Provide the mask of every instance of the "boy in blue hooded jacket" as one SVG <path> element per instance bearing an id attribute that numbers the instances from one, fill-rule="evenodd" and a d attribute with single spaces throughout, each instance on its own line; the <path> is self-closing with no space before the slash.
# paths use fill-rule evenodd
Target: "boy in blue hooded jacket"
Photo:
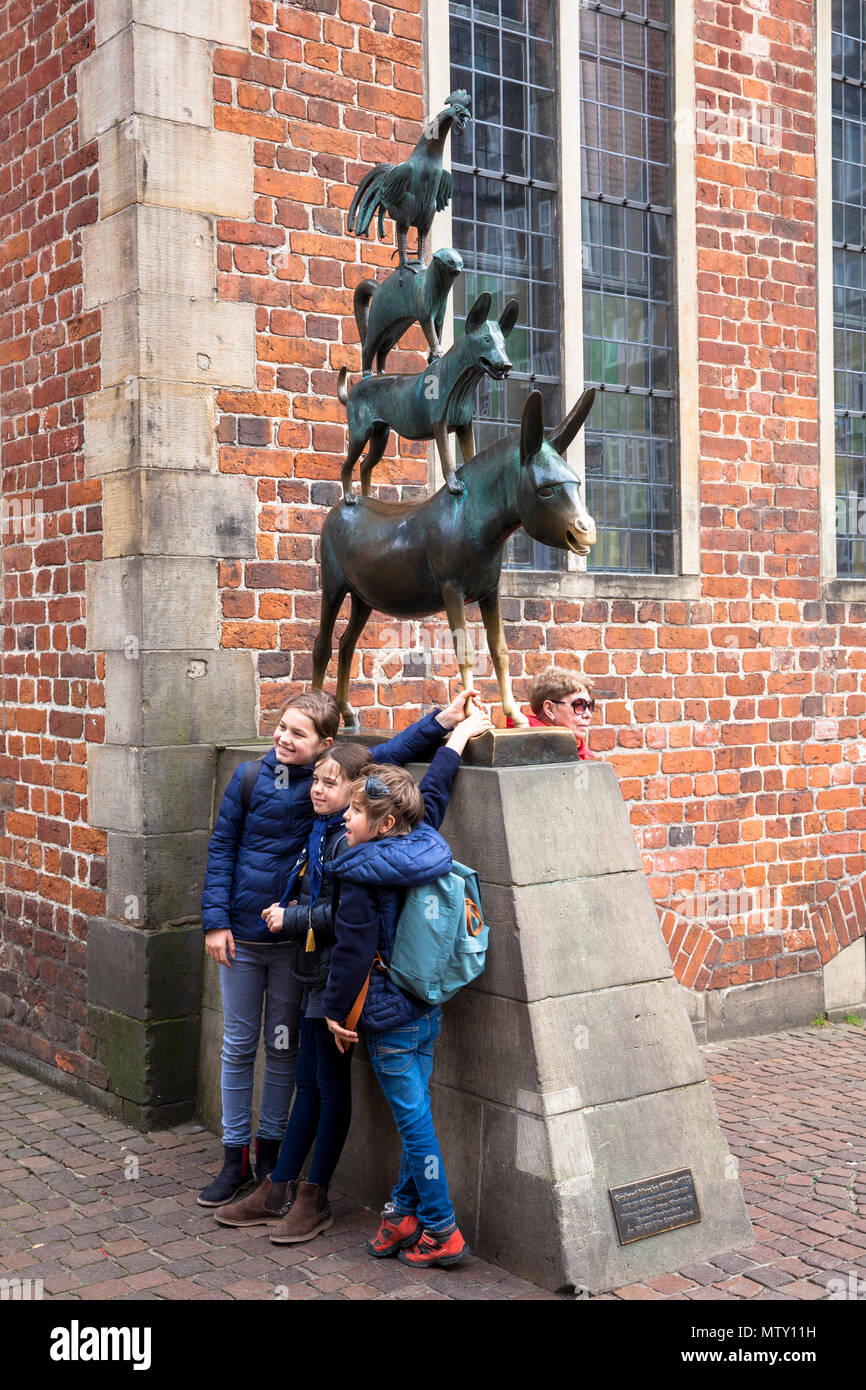
<path id="1" fill-rule="evenodd" d="M 457 1225 L 431 1112 L 429 1086 L 433 1065 L 433 1046 L 441 1026 L 441 1006 L 426 1004 L 399 989 L 389 978 L 388 968 L 406 887 L 430 882 L 451 870 L 452 858 L 448 845 L 437 831 L 447 808 L 454 776 L 467 740 L 492 727 L 487 711 L 478 709 L 469 714 L 434 756 L 421 792 L 406 770 L 383 767 L 353 786 L 346 820 L 348 849 L 326 868 L 339 889 L 335 917 L 336 939 L 322 1008 L 340 1051 L 358 1039 L 348 1022 L 352 1006 L 367 985 L 358 1025 L 364 1029 L 371 1064 L 392 1111 L 403 1142 L 399 1175 L 383 1213 L 379 1231 L 364 1247 L 377 1258 L 395 1255 L 411 1267 L 454 1266 L 469 1252 Z M 296 1199 L 313 1205 L 319 1193 L 303 1191 L 312 1185 L 301 1184 Z"/>

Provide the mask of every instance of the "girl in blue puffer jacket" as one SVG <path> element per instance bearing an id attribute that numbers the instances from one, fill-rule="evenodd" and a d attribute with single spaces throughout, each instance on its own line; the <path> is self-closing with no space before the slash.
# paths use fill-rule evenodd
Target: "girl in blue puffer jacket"
<path id="1" fill-rule="evenodd" d="M 452 858 L 448 845 L 435 829 L 444 817 L 460 757 L 468 739 L 492 727 L 488 713 L 480 708 L 468 715 L 434 757 L 421 792 L 407 771 L 383 767 L 353 786 L 346 818 L 348 850 L 327 867 L 340 888 L 335 918 L 336 939 L 322 1008 L 340 1051 L 357 1040 L 357 1033 L 346 1024 L 354 1002 L 369 980 L 359 1023 L 364 1030 L 371 1064 L 392 1111 L 403 1142 L 400 1171 L 377 1233 L 364 1247 L 377 1258 L 395 1255 L 411 1267 L 452 1266 L 469 1252 L 457 1225 L 431 1112 L 429 1088 L 433 1065 L 433 1046 L 441 1026 L 441 1006 L 425 1004 L 400 990 L 390 979 L 387 970 L 393 948 L 397 923 L 407 886 L 428 883 L 451 870 Z M 305 1200 L 313 1214 L 326 1196 L 300 1183 L 295 1203 Z"/>
<path id="2" fill-rule="evenodd" d="M 248 798 L 244 794 L 247 763 L 236 769 L 223 798 L 209 846 L 202 905 L 202 922 L 208 957 L 219 963 L 224 1022 L 221 1077 L 225 1160 L 220 1174 L 198 1197 L 199 1204 L 215 1208 L 231 1201 L 251 1178 L 250 1154 L 254 1063 L 264 1015 L 265 1066 L 256 1145 L 256 1172 L 259 1180 L 275 1166 L 293 1092 L 298 1048 L 302 987 L 294 975 L 298 939 L 288 931 L 272 935 L 262 914 L 281 897 L 291 866 L 308 840 L 315 816 L 310 794 L 315 757 L 333 742 L 339 727 L 339 709 L 333 696 L 317 690 L 290 698 L 278 712 L 273 748 L 263 758 Z M 404 762 L 430 756 L 462 711 L 463 693 L 445 710 L 435 711 L 371 752 L 377 762 Z"/>

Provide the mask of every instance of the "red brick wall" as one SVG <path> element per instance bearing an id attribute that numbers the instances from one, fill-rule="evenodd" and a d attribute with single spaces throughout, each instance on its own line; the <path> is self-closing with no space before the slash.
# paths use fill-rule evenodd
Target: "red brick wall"
<path id="1" fill-rule="evenodd" d="M 83 397 L 99 386 L 99 314 L 82 312 L 81 228 L 97 219 L 96 144 L 79 147 L 77 120 L 77 66 L 93 47 L 93 4 L 15 0 L 0 9 L 0 373 L 3 521 L 3 734 L 0 746 L 0 870 L 3 892 L 0 950 L 0 1040 L 62 1068 L 98 1080 L 86 1054 L 84 948 L 86 915 L 104 911 L 105 836 L 87 826 L 85 744 L 103 740 L 102 658 L 85 652 L 84 562 L 102 555 L 99 480 L 85 480 L 82 450 Z"/>
<path id="2" fill-rule="evenodd" d="M 316 541 L 327 507 L 339 498 L 339 468 L 345 451 L 345 410 L 336 399 L 337 370 L 359 367 L 358 335 L 352 312 L 352 291 L 362 278 L 392 265 L 393 245 L 346 236 L 345 215 L 355 186 L 368 165 L 405 156 L 415 142 L 423 115 L 420 0 L 376 5 L 360 0 L 308 0 L 303 4 L 279 5 L 252 0 L 252 53 L 217 48 L 214 57 L 215 126 L 250 135 L 255 140 L 255 224 L 219 221 L 218 294 L 257 305 L 258 392 L 219 391 L 220 468 L 257 476 L 261 506 L 257 561 L 223 565 L 223 645 L 257 650 L 263 716 L 312 677 L 311 650 L 318 624 Z M 368 725 L 411 722 L 412 711 L 397 706 L 441 697 L 441 682 L 391 688 L 385 711 L 373 708 L 383 694 L 372 685 L 355 688 Z M 380 482 L 426 483 L 426 447 L 406 445 L 397 464 L 395 437 L 376 476 Z M 364 645 L 376 644 L 376 627 L 371 624 Z M 416 360 L 403 353 L 404 367 Z"/>
<path id="3" fill-rule="evenodd" d="M 702 598 L 642 601 L 637 577 L 632 601 L 505 601 L 516 693 L 525 697 L 530 677 L 551 662 L 588 671 L 603 697 L 592 742 L 618 772 L 679 979 L 701 990 L 811 971 L 863 932 L 863 742 L 866 702 L 860 692 L 866 604 L 824 603 L 819 573 L 814 232 L 815 67 L 813 6 L 805 0 L 770 0 L 766 9 L 696 0 L 697 107 L 708 113 L 772 110 L 772 143 L 749 146 L 718 135 L 697 145 Z M 335 396 L 336 370 L 360 367 L 350 293 L 361 277 L 391 265 L 391 247 L 346 236 L 344 214 L 360 176 L 372 163 L 408 154 L 423 114 L 419 1 L 314 0 L 283 6 L 252 0 L 253 55 L 218 49 L 214 59 L 217 126 L 254 136 L 257 195 L 254 224 L 219 223 L 220 294 L 257 303 L 258 393 L 219 392 L 221 468 L 258 476 L 261 507 L 258 561 L 223 566 L 223 643 L 258 651 L 263 728 L 278 700 L 308 682 L 318 617 L 316 539 L 327 506 L 337 499 L 346 417 Z M 444 699 L 454 662 L 439 660 L 427 674 L 396 656 L 382 662 L 397 624 L 384 619 L 368 628 L 355 667 L 354 701 L 366 726 L 403 726 L 424 702 Z M 401 463 L 376 471 L 380 487 L 424 483 L 424 459 L 403 445 Z M 726 919 L 712 924 L 721 893 Z"/>

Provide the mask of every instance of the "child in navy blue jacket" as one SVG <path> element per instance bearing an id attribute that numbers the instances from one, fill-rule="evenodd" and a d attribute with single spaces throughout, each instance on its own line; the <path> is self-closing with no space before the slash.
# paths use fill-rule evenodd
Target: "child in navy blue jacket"
<path id="1" fill-rule="evenodd" d="M 441 1027 L 441 1009 L 407 995 L 390 980 L 387 970 L 406 887 L 433 880 L 450 870 L 453 856 L 436 829 L 444 817 L 461 754 L 468 739 L 492 727 L 487 711 L 473 710 L 435 755 L 420 791 L 407 771 L 383 767 L 354 785 L 346 818 L 348 850 L 327 867 L 340 887 L 335 919 L 336 938 L 323 1005 L 327 1023 L 340 1050 L 357 1041 L 357 1033 L 345 1024 L 356 999 L 369 980 L 359 1024 L 364 1029 L 370 1060 L 395 1119 L 403 1142 L 399 1175 L 377 1233 L 364 1247 L 377 1258 L 398 1254 L 403 1262 L 416 1267 L 456 1265 L 469 1252 L 455 1219 L 430 1105 L 429 1085 L 433 1066 L 433 1045 Z M 296 1203 L 304 1199 L 315 1212 L 328 1195 L 300 1183 Z"/>
<path id="2" fill-rule="evenodd" d="M 199 1204 L 215 1208 L 231 1201 L 249 1180 L 254 1062 L 264 1014 L 265 1069 L 256 1146 L 256 1173 L 260 1180 L 276 1163 L 294 1086 L 302 987 L 293 974 L 298 940 L 289 930 L 272 935 L 262 915 L 282 894 L 290 868 L 307 842 L 316 817 L 310 796 L 315 756 L 332 744 L 339 727 L 339 709 L 333 697 L 319 690 L 290 698 L 279 712 L 272 750 L 265 754 L 245 808 L 243 791 L 246 764 L 237 769 L 225 793 L 210 842 L 202 905 L 202 922 L 208 955 L 223 967 L 220 972 L 224 1022 L 221 1075 L 225 1158 L 220 1174 L 198 1197 Z M 403 762 L 431 755 L 462 710 L 462 695 L 444 711 L 435 711 L 373 751 L 376 762 Z"/>

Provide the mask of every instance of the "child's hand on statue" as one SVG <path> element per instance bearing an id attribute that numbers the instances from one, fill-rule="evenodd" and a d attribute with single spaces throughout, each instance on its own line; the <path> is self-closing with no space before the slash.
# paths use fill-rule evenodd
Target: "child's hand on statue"
<path id="1" fill-rule="evenodd" d="M 446 742 L 446 746 L 461 755 L 470 739 L 490 730 L 494 727 L 487 710 L 483 707 L 472 708 L 471 712 L 456 726 Z"/>
<path id="2" fill-rule="evenodd" d="M 450 731 L 467 717 L 470 707 L 470 701 L 474 705 L 480 705 L 480 695 L 473 687 L 467 689 L 461 689 L 447 707 L 443 708 L 436 716 L 437 722 Z"/>

